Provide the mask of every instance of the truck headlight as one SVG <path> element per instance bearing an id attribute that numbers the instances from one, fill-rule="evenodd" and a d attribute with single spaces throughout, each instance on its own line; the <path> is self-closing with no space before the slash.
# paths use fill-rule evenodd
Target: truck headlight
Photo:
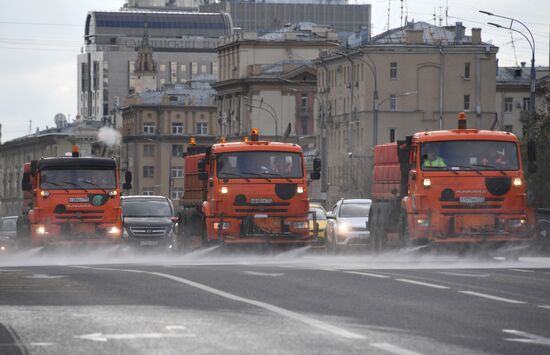
<path id="1" fill-rule="evenodd" d="M 43 226 L 41 226 L 36 229 L 36 233 L 42 235 L 46 234 L 46 228 Z"/>
<path id="2" fill-rule="evenodd" d="M 218 222 L 214 222 L 213 224 L 213 228 L 216 230 L 223 229 L 221 230 L 226 230 L 230 228 L 230 223 L 228 222 L 222 222 L 224 223 Z"/>
<path id="3" fill-rule="evenodd" d="M 220 190 L 221 194 L 227 194 L 228 192 L 228 187 L 226 186 L 222 186 Z"/>
<path id="4" fill-rule="evenodd" d="M 423 181 L 423 185 L 426 189 L 427 188 L 431 187 L 431 182 L 430 178 L 424 178 Z"/>
<path id="5" fill-rule="evenodd" d="M 305 221 L 301 221 L 299 222 L 295 222 L 293 223 L 293 227 L 296 229 L 304 229 L 309 228 L 309 223 Z"/>
<path id="6" fill-rule="evenodd" d="M 110 197 L 114 197 L 117 196 L 118 192 L 115 190 L 111 191 L 108 192 L 110 193 L 108 193 Z"/>
<path id="7" fill-rule="evenodd" d="M 513 185 L 514 187 L 518 187 L 522 186 L 522 182 L 521 178 L 516 177 L 513 181 Z"/>
<path id="8" fill-rule="evenodd" d="M 525 226 L 526 220 L 524 219 L 511 219 L 509 220 L 508 221 L 508 226 L 512 228 L 520 228 L 524 226 Z"/>
<path id="9" fill-rule="evenodd" d="M 297 194 L 303 194 L 304 192 L 304 187 L 302 186 L 298 186 L 297 189 Z"/>
<path id="10" fill-rule="evenodd" d="M 40 195 L 45 198 L 49 196 L 50 195 L 49 191 L 45 190 L 41 190 L 43 191 L 40 191 Z"/>
<path id="11" fill-rule="evenodd" d="M 112 227 L 111 227 L 107 229 L 107 233 L 111 235 L 116 235 L 120 233 L 120 229 L 118 227 L 114 226 Z"/>
<path id="12" fill-rule="evenodd" d="M 417 221 L 417 225 L 420 227 L 428 227 L 429 225 L 429 219 L 425 218 L 418 218 Z"/>

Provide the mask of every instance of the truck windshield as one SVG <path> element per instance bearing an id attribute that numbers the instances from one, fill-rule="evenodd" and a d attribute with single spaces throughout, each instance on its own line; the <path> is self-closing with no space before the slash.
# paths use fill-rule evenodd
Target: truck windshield
<path id="1" fill-rule="evenodd" d="M 217 157 L 217 174 L 218 178 L 226 179 L 237 178 L 303 178 L 303 167 L 301 154 L 297 153 L 274 151 L 253 151 L 251 152 L 239 152 L 223 153 Z"/>
<path id="2" fill-rule="evenodd" d="M 461 141 L 451 141 L 431 142 L 422 144 L 420 149 L 421 163 L 422 170 L 503 170 L 519 170 L 517 146 L 514 142 L 472 140 L 463 140 Z"/>
<path id="3" fill-rule="evenodd" d="M 124 217 L 171 217 L 173 213 L 170 205 L 167 200 L 139 199 L 122 199 L 122 213 Z"/>
<path id="4" fill-rule="evenodd" d="M 95 189 L 112 189 L 116 188 L 116 175 L 114 169 L 82 168 L 48 168 L 42 170 L 40 174 L 40 188 L 52 190 L 65 189 L 82 189 L 86 190 Z"/>
<path id="5" fill-rule="evenodd" d="M 16 226 L 16 219 L 6 219 L 0 222 L 1 225 L 0 230 L 5 231 L 16 231 L 17 227 Z"/>

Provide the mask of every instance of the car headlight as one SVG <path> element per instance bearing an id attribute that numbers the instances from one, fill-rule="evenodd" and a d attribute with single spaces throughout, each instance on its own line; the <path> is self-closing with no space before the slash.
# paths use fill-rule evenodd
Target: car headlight
<path id="1" fill-rule="evenodd" d="M 293 223 L 293 227 L 296 229 L 304 229 L 309 228 L 309 223 L 304 221 L 299 221 L 301 222 L 295 222 Z"/>
<path id="2" fill-rule="evenodd" d="M 351 227 L 347 224 L 345 223 L 341 223 L 337 225 L 338 231 L 338 232 L 342 233 L 346 233 L 350 231 Z"/>

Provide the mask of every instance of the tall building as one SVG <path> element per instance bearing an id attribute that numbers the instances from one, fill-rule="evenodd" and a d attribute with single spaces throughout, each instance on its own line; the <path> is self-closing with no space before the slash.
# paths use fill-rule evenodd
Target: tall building
<path id="1" fill-rule="evenodd" d="M 329 26 L 336 32 L 357 32 L 363 29 L 370 29 L 371 19 L 371 4 L 350 4 L 346 1 L 336 1 L 322 0 L 310 1 L 306 0 L 290 1 L 252 1 L 236 0 L 234 1 L 226 1 L 206 3 L 199 6 L 201 12 L 217 13 L 222 12 L 229 13 L 233 20 L 233 26 L 249 32 L 254 31 L 271 31 L 280 28 L 289 23 L 309 22 Z"/>
<path id="2" fill-rule="evenodd" d="M 528 117 L 530 105 L 530 67 L 525 67 L 525 62 L 522 62 L 520 67 L 498 67 L 497 71 L 496 86 L 496 108 L 498 120 L 497 128 L 514 133 L 519 137 L 523 137 L 527 129 Z M 548 67 L 536 67 L 536 104 L 535 108 L 536 112 L 543 112 L 547 110 L 548 104 L 546 93 L 548 86 L 549 78 Z"/>
<path id="3" fill-rule="evenodd" d="M 232 34 L 232 23 L 229 15 L 218 13 L 193 13 L 177 11 L 167 11 L 134 8 L 118 11 L 93 11 L 88 13 L 85 23 L 85 46 L 82 53 L 78 57 L 78 113 L 81 117 L 98 119 L 111 116 L 126 96 L 134 91 L 136 78 L 134 73 L 137 48 L 141 45 L 147 27 L 150 48 L 154 60 L 157 64 L 155 81 L 159 88 L 167 84 L 172 85 L 185 82 L 201 74 L 210 74 L 217 75 L 218 67 L 215 49 L 219 43 L 219 37 Z M 119 127 L 121 122 L 115 122 Z"/>
<path id="4" fill-rule="evenodd" d="M 321 182 L 323 194 L 330 205 L 342 197 L 369 197 L 370 189 L 373 145 L 395 141 L 418 131 L 456 128 L 458 112 L 465 111 L 470 128 L 490 129 L 495 121 L 496 55 L 498 48 L 481 40 L 481 29 L 472 28 L 470 37 L 465 34 L 465 29 L 460 22 L 453 26 L 439 27 L 421 22 L 390 30 L 372 38 L 368 44 L 341 52 L 325 52 L 317 62 L 318 74 L 318 113 L 321 123 L 319 139 L 320 147 L 325 164 Z M 372 125 L 377 113 L 377 126 Z"/>
<path id="5" fill-rule="evenodd" d="M 186 148 L 190 137 L 195 137 L 198 143 L 214 143 L 218 135 L 218 124 L 214 100 L 216 92 L 210 87 L 216 79 L 213 74 L 199 76 L 183 84 L 179 84 L 156 91 L 147 91 L 133 94 L 126 98 L 122 108 L 123 124 L 122 128 L 123 142 L 121 149 L 121 169 L 133 171 L 133 183 L 131 194 L 162 195 L 169 197 L 176 202 L 182 197 L 184 182 L 184 168 L 182 155 Z"/>

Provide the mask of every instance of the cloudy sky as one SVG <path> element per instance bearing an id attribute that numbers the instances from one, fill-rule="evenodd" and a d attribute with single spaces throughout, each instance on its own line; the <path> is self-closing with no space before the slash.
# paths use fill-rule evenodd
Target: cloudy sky
<path id="1" fill-rule="evenodd" d="M 32 121 L 32 130 L 54 125 L 55 113 L 63 113 L 71 118 L 75 118 L 77 102 L 77 56 L 83 44 L 84 21 L 88 10 L 116 10 L 124 4 L 125 0 L 29 0 L 21 1 L 0 0 L 0 122 L 2 126 L 2 142 L 27 134 L 29 130 L 29 121 Z M 550 0 L 403 0 L 374 0 L 370 1 L 350 0 L 350 3 L 372 3 L 372 15 L 373 35 L 382 32 L 388 28 L 388 8 L 390 8 L 389 28 L 398 27 L 401 22 L 401 2 L 409 20 L 433 22 L 435 12 L 437 25 L 441 16 L 443 24 L 461 21 L 467 28 L 467 35 L 471 27 L 482 27 L 482 41 L 493 43 L 500 48 L 498 56 L 501 65 L 511 66 L 522 61 L 529 62 L 531 54 L 528 44 L 519 34 L 514 34 L 515 54 L 513 48 L 510 32 L 487 25 L 488 20 L 509 26 L 508 22 L 477 13 L 479 9 L 514 17 L 526 23 L 535 36 L 537 65 L 549 65 Z M 448 4 L 447 18 L 444 10 Z"/>

